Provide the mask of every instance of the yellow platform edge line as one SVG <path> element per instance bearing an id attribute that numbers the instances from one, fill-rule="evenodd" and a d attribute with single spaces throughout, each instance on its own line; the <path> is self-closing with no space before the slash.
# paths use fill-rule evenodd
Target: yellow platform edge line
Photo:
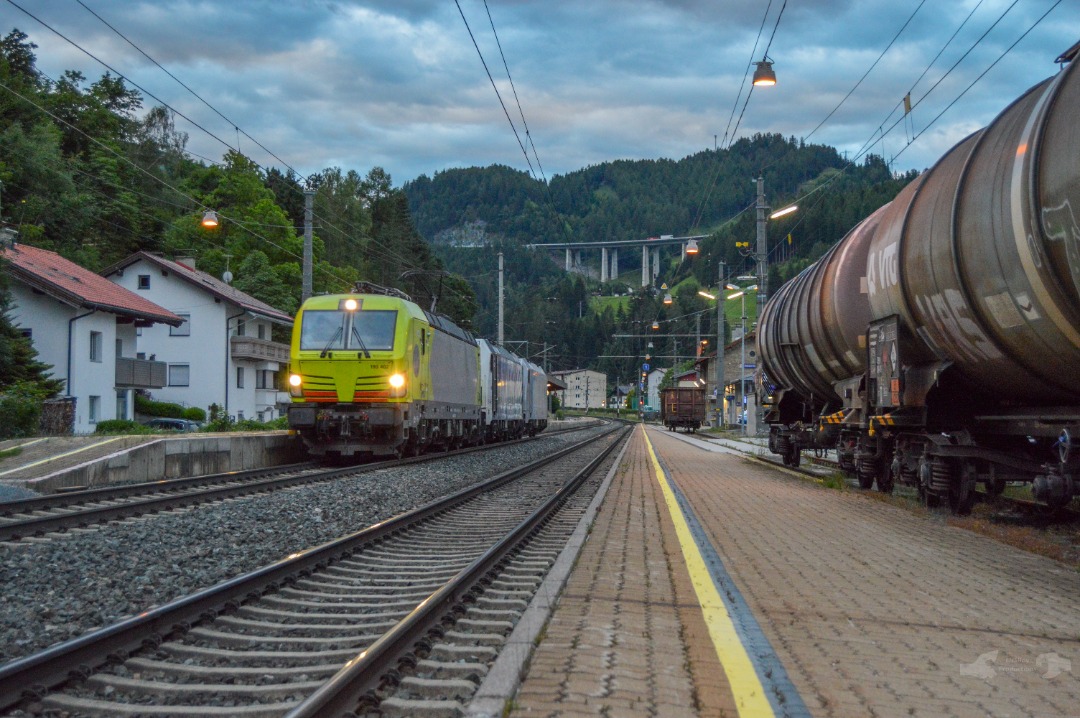
<path id="1" fill-rule="evenodd" d="M 717 655 L 728 679 L 739 716 L 743 718 L 775 718 L 775 714 L 752 662 L 738 635 L 730 615 L 716 588 L 714 581 L 699 550 L 676 498 L 647 434 L 642 426 L 642 432 L 658 483 L 664 496 L 697 597 L 701 607 L 706 625 Z"/>
<path id="2" fill-rule="evenodd" d="M 122 436 L 112 438 L 108 439 L 57 455 L 52 456 L 15 468 L 0 473 L 1 476 L 24 470 L 62 458 L 66 457 L 122 439 L 128 437 Z"/>

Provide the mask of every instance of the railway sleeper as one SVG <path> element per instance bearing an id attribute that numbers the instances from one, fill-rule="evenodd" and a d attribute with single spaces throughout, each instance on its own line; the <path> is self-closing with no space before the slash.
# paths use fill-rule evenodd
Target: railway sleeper
<path id="1" fill-rule="evenodd" d="M 454 623 L 455 630 L 447 631 L 442 638 L 462 645 L 485 646 L 497 647 L 504 644 L 506 634 L 501 632 L 497 633 L 473 632 L 465 630 L 456 630 L 461 627 L 462 620 L 459 620 Z"/>
<path id="2" fill-rule="evenodd" d="M 498 651 L 491 646 L 471 645 L 460 645 L 445 643 L 440 643 L 433 646 L 427 658 L 444 662 L 482 662 L 487 663 L 492 661 L 498 656 Z"/>
<path id="3" fill-rule="evenodd" d="M 356 621 L 356 613 L 325 613 L 281 611 L 258 606 L 244 606 L 235 613 L 234 618 L 242 618 L 253 621 L 264 620 L 268 622 L 278 621 L 282 623 L 293 622 L 308 625 L 347 625 Z M 385 623 L 394 623 L 387 613 L 388 618 Z M 364 619 L 372 618 L 372 614 L 365 614 Z"/>
<path id="4" fill-rule="evenodd" d="M 280 664 L 284 660 L 294 663 L 311 660 L 310 666 L 319 665 L 319 662 L 336 662 L 340 665 L 356 656 L 356 648 L 329 649 L 302 651 L 239 650 L 228 648 L 177 643 L 166 643 L 157 650 L 158 657 L 173 657 L 185 660 L 200 661 L 204 663 L 219 662 L 223 665 L 232 666 L 248 666 L 265 664 L 270 667 Z"/>
<path id="5" fill-rule="evenodd" d="M 369 630 L 387 631 L 398 623 L 392 620 L 382 621 L 366 621 L 359 623 L 354 616 L 352 621 L 333 624 L 303 623 L 282 623 L 267 621 L 257 621 L 229 616 L 217 618 L 215 625 L 224 626 L 239 632 L 250 631 L 258 631 L 270 634 L 301 633 L 307 635 L 326 633 L 340 635 L 344 626 L 352 626 Z"/>
<path id="6" fill-rule="evenodd" d="M 423 659 L 417 662 L 416 672 L 424 677 L 439 678 L 469 678 L 473 676 L 485 676 L 488 671 L 488 665 L 477 662 L 447 662 L 428 659 Z"/>
<path id="7" fill-rule="evenodd" d="M 427 678 L 416 676 L 408 676 L 401 681 L 398 688 L 420 698 L 428 698 L 457 700 L 469 698 L 475 693 L 477 684 L 466 678 Z"/>
<path id="8" fill-rule="evenodd" d="M 140 704 L 123 704 L 59 694 L 46 699 L 48 707 L 67 712 L 67 714 L 83 716 L 101 716 L 105 718 L 150 718 L 154 716 L 167 716 L 171 718 L 180 718 L 188 715 L 194 718 L 278 718 L 287 711 L 299 705 L 300 700 L 277 703 L 269 707 L 265 705 L 243 706 L 169 706 L 159 707 Z"/>
<path id="9" fill-rule="evenodd" d="M 178 698 L 187 697 L 202 697 L 210 695 L 257 698 L 262 700 L 288 698 L 313 692 L 323 685 L 322 681 L 314 680 L 265 684 L 235 684 L 194 682 L 190 683 L 152 681 L 105 674 L 96 674 L 87 680 L 87 685 L 92 686 L 100 691 L 107 688 L 123 692 L 131 696 L 170 697 Z M 268 671 L 267 675 L 277 676 Z"/>
<path id="10" fill-rule="evenodd" d="M 412 700 L 393 697 L 382 701 L 380 705 L 380 712 L 386 718 L 458 718 L 464 714 L 464 707 L 460 702 L 451 700 Z"/>
<path id="11" fill-rule="evenodd" d="M 362 645 L 369 645 L 383 635 L 377 631 L 365 631 L 350 635 L 338 635 L 331 637 L 310 637 L 271 636 L 256 634 L 237 634 L 200 627 L 192 629 L 188 634 L 193 638 L 214 642 L 220 645 L 236 647 L 267 644 L 281 647 L 288 646 L 335 647 L 347 648 Z"/>
<path id="12" fill-rule="evenodd" d="M 342 667 L 340 662 L 312 665 L 283 667 L 279 666 L 267 667 L 240 666 L 228 665 L 208 666 L 189 663 L 176 663 L 137 657 L 133 657 L 124 662 L 123 667 L 132 673 L 145 677 L 149 674 L 172 675 L 185 674 L 189 676 L 220 676 L 225 675 L 246 678 L 261 677 L 270 674 L 283 677 L 290 676 L 316 678 L 328 678 L 336 673 Z"/>

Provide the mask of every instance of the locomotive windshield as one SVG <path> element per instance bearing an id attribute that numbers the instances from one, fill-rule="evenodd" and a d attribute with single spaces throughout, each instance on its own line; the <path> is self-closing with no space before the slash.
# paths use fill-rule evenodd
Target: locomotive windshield
<path id="1" fill-rule="evenodd" d="M 360 352 L 393 350 L 397 311 L 391 310 L 362 310 L 351 312 L 336 310 L 306 310 L 303 315 L 300 342 L 300 349 L 314 351 L 356 350 Z"/>

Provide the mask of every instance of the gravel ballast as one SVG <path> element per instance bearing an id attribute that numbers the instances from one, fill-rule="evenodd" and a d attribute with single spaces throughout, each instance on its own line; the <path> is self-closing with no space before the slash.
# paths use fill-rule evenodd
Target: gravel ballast
<path id="1" fill-rule="evenodd" d="M 345 479 L 252 497 L 167 515 L 126 521 L 86 531 L 74 531 L 53 540 L 0 544 L 0 665 L 258 568 L 297 552 L 354 532 L 455 491 L 584 439 L 592 430 L 540 437 L 530 442 L 394 469 L 386 469 Z"/>

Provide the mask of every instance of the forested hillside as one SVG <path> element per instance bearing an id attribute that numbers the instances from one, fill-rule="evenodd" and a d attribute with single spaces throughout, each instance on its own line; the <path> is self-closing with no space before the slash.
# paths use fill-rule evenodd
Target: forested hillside
<path id="1" fill-rule="evenodd" d="M 799 198 L 799 212 L 769 223 L 771 291 L 819 257 L 860 220 L 887 202 L 915 175 L 893 176 L 880 158 L 872 155 L 859 164 L 848 164 L 833 147 L 805 144 L 776 135 L 760 135 L 735 142 L 729 149 L 704 151 L 680 160 L 612 161 L 553 178 L 546 186 L 526 173 L 502 166 L 446 170 L 404 185 L 417 227 L 450 269 L 467 277 L 475 288 L 480 306 L 475 326 L 488 336 L 496 333 L 496 252 L 504 252 L 507 288 L 505 330 L 506 339 L 527 342 L 531 356 L 558 368 L 593 367 L 629 383 L 648 350 L 649 337 L 612 337 L 616 334 L 642 335 L 659 319 L 662 334 L 683 336 L 654 342 L 653 355 L 689 355 L 697 336 L 715 336 L 715 319 L 697 288 L 717 286 L 718 260 L 726 261 L 730 277 L 754 273 L 755 261 L 739 243 L 755 243 L 755 177 L 764 176 L 767 203 L 778 209 Z M 595 277 L 564 273 L 562 252 L 525 251 L 524 244 L 641 239 L 661 235 L 709 235 L 693 261 L 667 261 L 657 282 L 642 291 L 639 254 L 624 251 L 620 280 L 601 286 Z M 670 286 L 675 303 L 663 306 L 661 282 Z M 600 301 L 595 295 L 628 294 L 617 301 Z M 589 260 L 595 269 L 599 264 L 598 255 Z"/>
<path id="2" fill-rule="evenodd" d="M 542 181 L 506 166 L 454 169 L 420 177 L 397 190 L 386 171 L 327 168 L 304 180 L 288 168 L 262 167 L 236 150 L 223 147 L 220 159 L 197 157 L 187 151 L 187 135 L 177 129 L 171 109 L 144 106 L 144 97 L 110 73 L 92 82 L 73 70 L 51 79 L 37 71 L 34 43 L 15 29 L 0 41 L 0 219 L 18 232 L 19 241 L 52 250 L 94 271 L 141 250 L 196 257 L 198 267 L 219 277 L 228 267 L 237 287 L 282 310 L 293 313 L 299 305 L 305 184 L 314 189 L 314 291 L 343 291 L 359 278 L 404 289 L 426 308 L 437 297 L 439 310 L 485 337 L 497 336 L 497 252 L 503 252 L 506 267 L 505 338 L 510 347 L 552 368 L 593 367 L 627 383 L 650 348 L 642 332 L 658 320 L 668 334 L 683 333 L 681 348 L 657 345 L 652 353 L 690 354 L 685 336 L 715 333 L 708 302 L 695 294 L 699 286 L 716 286 L 718 261 L 724 258 L 733 277 L 754 267 L 736 244 L 754 240 L 754 178 L 764 175 L 768 203 L 777 208 L 801 196 L 799 212 L 769 225 L 772 287 L 805 267 L 871 211 L 891 199 L 910 177 L 894 177 L 876 156 L 851 166 L 832 148 L 771 135 L 740 139 L 728 149 L 703 151 L 679 160 L 610 161 Z M 694 260 L 668 259 L 656 284 L 641 289 L 639 261 L 624 255 L 621 280 L 600 286 L 596 279 L 563 272 L 561 254 L 526 250 L 524 244 L 643 238 L 662 234 L 708 234 Z M 223 219 L 220 228 L 206 231 L 199 223 L 204 211 L 213 209 Z M 669 283 L 675 302 L 661 305 L 660 282 Z"/>
<path id="3" fill-rule="evenodd" d="M 120 79 L 107 73 L 93 83 L 73 70 L 56 79 L 45 77 L 36 67 L 35 45 L 18 29 L 0 39 L 0 176 L 2 191 L 1 218 L 18 232 L 19 241 L 51 250 L 95 271 L 140 250 L 195 257 L 198 268 L 220 277 L 228 265 L 236 287 L 286 312 L 295 312 L 300 302 L 305 186 L 293 172 L 261 167 L 239 152 L 224 147 L 220 161 L 196 157 L 186 153 L 187 134 L 177 131 L 171 110 L 158 106 L 144 111 L 144 98 Z M 438 290 L 440 263 L 414 228 L 405 197 L 384 171 L 376 167 L 366 174 L 329 167 L 306 180 L 314 189 L 314 292 L 344 291 L 358 278 L 403 288 L 428 305 L 430 289 Z M 474 302 L 465 282 L 442 278 L 444 296 L 439 308 L 467 322 Z M 218 229 L 206 230 L 200 224 L 204 210 L 214 210 L 222 220 Z"/>

